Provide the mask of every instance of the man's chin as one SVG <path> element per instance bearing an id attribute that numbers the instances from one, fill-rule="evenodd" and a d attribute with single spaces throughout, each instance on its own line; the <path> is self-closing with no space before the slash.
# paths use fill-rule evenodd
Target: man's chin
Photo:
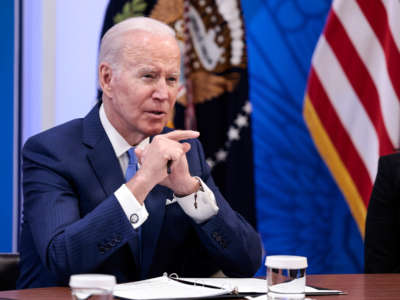
<path id="1" fill-rule="evenodd" d="M 153 136 L 161 133 L 164 127 L 165 126 L 160 127 L 162 126 L 158 127 L 151 128 L 147 130 L 146 131 L 146 135 L 151 136 Z"/>

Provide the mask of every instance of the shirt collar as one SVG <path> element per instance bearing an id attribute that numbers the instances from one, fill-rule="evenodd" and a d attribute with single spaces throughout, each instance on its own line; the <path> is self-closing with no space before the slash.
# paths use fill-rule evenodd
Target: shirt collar
<path id="1" fill-rule="evenodd" d="M 125 153 L 132 147 L 120 134 L 113 126 L 106 115 L 103 104 L 101 104 L 99 112 L 99 115 L 101 123 L 111 143 L 115 153 L 117 157 L 119 157 Z M 137 146 L 141 148 L 148 144 L 150 139 L 151 138 L 147 137 L 141 142 Z"/>

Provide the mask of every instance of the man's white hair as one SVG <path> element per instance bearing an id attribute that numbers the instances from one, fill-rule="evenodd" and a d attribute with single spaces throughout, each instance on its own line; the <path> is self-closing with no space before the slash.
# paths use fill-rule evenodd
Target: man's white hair
<path id="1" fill-rule="evenodd" d="M 124 46 L 124 42 L 123 35 L 127 32 L 133 31 L 137 30 L 144 31 L 155 34 L 171 36 L 175 38 L 175 34 L 174 30 L 164 23 L 154 19 L 146 17 L 132 17 L 134 18 L 129 18 L 115 25 L 108 30 L 103 37 L 101 41 L 98 63 L 106 62 L 110 64 L 113 69 L 116 69 L 118 64 L 118 59 L 121 54 L 121 50 Z"/>

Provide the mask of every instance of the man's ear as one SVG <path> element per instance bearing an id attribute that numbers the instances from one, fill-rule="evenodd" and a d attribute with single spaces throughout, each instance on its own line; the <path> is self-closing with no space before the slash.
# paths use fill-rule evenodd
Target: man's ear
<path id="1" fill-rule="evenodd" d="M 99 67 L 99 83 L 103 93 L 109 97 L 111 97 L 111 93 L 112 89 L 111 84 L 113 74 L 112 69 L 110 65 L 104 62 L 102 62 Z"/>

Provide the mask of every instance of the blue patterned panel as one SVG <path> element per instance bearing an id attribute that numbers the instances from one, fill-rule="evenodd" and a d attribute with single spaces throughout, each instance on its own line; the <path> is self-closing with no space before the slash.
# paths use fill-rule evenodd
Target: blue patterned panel
<path id="1" fill-rule="evenodd" d="M 329 0 L 254 0 L 242 1 L 247 31 L 250 80 L 250 97 L 253 107 L 253 130 L 256 188 L 256 202 L 258 229 L 262 237 L 267 255 L 282 254 L 307 255 L 309 264 L 308 273 L 355 273 L 363 271 L 363 242 L 355 222 L 341 193 L 315 147 L 303 120 L 302 111 L 308 73 L 310 68 L 312 54 L 322 30 L 331 4 Z M 265 270 L 261 269 L 259 274 L 265 274 Z"/>

